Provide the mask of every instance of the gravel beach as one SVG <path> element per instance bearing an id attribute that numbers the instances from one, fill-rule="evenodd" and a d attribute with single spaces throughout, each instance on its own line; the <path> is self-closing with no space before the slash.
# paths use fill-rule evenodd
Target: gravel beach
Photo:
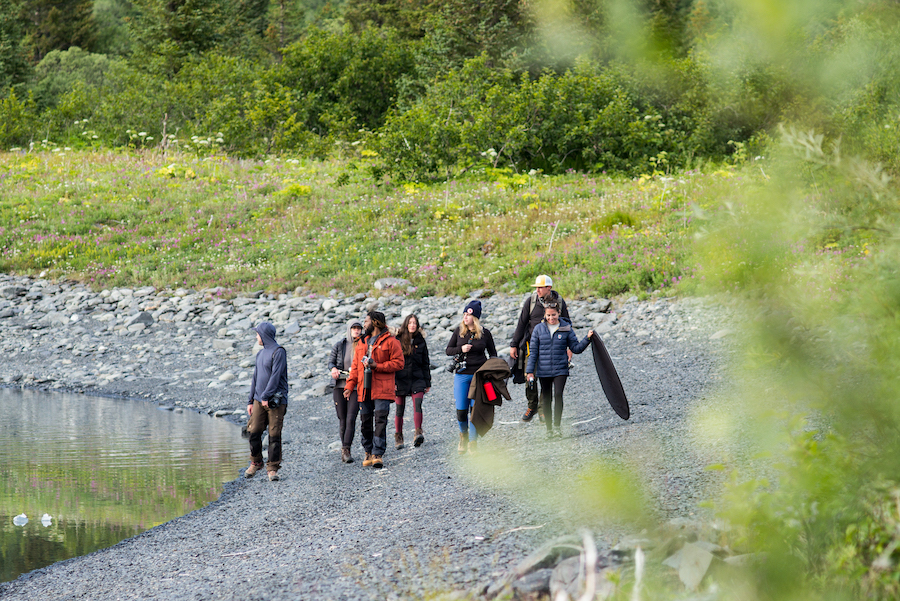
<path id="1" fill-rule="evenodd" d="M 576 509 L 572 479 L 587 470 L 598 454 L 613 457 L 642 476 L 657 519 L 704 517 L 697 504 L 714 493 L 717 476 L 703 469 L 720 458 L 692 428 L 691 416 L 711 401 L 729 351 L 733 314 L 719 303 L 695 299 L 592 299 L 568 301 L 576 332 L 582 338 L 592 326 L 600 333 L 617 367 L 631 405 L 632 419 L 623 422 L 609 407 L 594 372 L 590 352 L 578 356 L 566 389 L 562 439 L 548 439 L 543 423 L 518 421 L 525 408 L 523 386 L 511 386 L 512 399 L 499 408 L 494 429 L 481 441 L 477 457 L 457 455 L 458 434 L 445 346 L 466 302 L 465 298 L 412 298 L 386 288 L 375 296 L 311 296 L 300 291 L 276 297 L 260 294 L 225 300 L 221 290 L 114 289 L 94 292 L 76 283 L 1 275 L 0 280 L 0 377 L 5 385 L 80 393 L 145 399 L 169 407 L 197 410 L 241 425 L 252 372 L 255 336 L 249 327 L 263 320 L 272 321 L 288 354 L 291 398 L 285 424 L 282 481 L 270 482 L 263 476 L 229 482 L 218 502 L 103 550 L 37 570 L 0 586 L 1 599 L 417 599 L 427 594 L 480 591 L 546 540 L 588 527 L 606 548 L 630 532 L 600 523 Z M 393 410 L 388 424 L 389 444 L 383 471 L 363 468 L 358 437 L 353 450 L 356 463 L 342 464 L 326 363 L 330 347 L 344 334 L 346 322 L 376 307 L 395 327 L 406 313 L 416 312 L 425 330 L 433 368 L 433 389 L 424 399 L 425 444 L 396 451 L 392 446 Z M 491 330 L 504 357 L 524 296 L 495 295 L 484 298 L 482 323 Z M 527 494 L 528 485 L 509 486 L 501 461 L 492 471 L 491 457 L 512 457 L 527 468 L 535 490 L 555 490 L 551 499 Z M 412 433 L 412 412 L 408 410 L 406 430 Z"/>

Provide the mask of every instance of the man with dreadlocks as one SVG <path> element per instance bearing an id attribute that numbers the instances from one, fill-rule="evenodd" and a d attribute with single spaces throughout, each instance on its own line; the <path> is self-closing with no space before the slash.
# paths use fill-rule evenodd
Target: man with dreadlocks
<path id="1" fill-rule="evenodd" d="M 356 344 L 350 371 L 343 394 L 347 399 L 356 390 L 360 404 L 361 432 L 361 441 L 365 452 L 364 467 L 383 468 L 383 457 L 386 447 L 386 427 L 391 404 L 395 401 L 395 373 L 404 367 L 404 358 L 400 343 L 388 330 L 384 314 L 377 311 L 370 311 L 363 322 L 364 331 L 362 340 Z"/>

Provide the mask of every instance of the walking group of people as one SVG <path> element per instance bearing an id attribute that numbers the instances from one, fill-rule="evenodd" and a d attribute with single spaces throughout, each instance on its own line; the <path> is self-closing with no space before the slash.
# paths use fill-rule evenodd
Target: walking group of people
<path id="1" fill-rule="evenodd" d="M 348 322 L 346 335 L 333 346 L 328 362 L 334 382 L 333 399 L 338 420 L 342 462 L 353 463 L 352 448 L 358 418 L 365 467 L 383 468 L 387 441 L 387 426 L 391 405 L 395 405 L 394 442 L 396 450 L 405 447 L 403 424 L 408 398 L 413 405 L 414 447 L 419 447 L 424 441 L 422 399 L 431 389 L 431 368 L 425 336 L 416 314 L 407 315 L 397 333 L 390 332 L 383 313 L 371 310 L 362 322 Z M 552 278 L 543 274 L 536 279 L 534 293 L 525 299 L 510 347 L 510 356 L 524 376 L 528 406 L 521 420 L 528 422 L 540 414 L 550 436 L 559 436 L 565 385 L 572 353 L 582 353 L 589 344 L 592 331 L 580 342 L 574 333 L 565 302 L 552 288 Z M 251 462 L 244 475 L 249 478 L 263 468 L 261 436 L 268 428 L 269 452 L 265 467 L 270 480 L 277 480 L 281 461 L 281 432 L 288 401 L 287 364 L 286 352 L 275 340 L 275 327 L 265 321 L 255 328 L 261 349 L 257 356 L 248 404 Z M 482 304 L 476 299 L 465 306 L 460 324 L 453 331 L 445 352 L 452 357 L 453 392 L 460 437 L 458 453 L 477 451 L 478 428 L 475 420 L 484 417 L 475 414 L 476 400 L 482 393 L 475 383 L 487 387 L 476 375 L 481 370 L 496 378 L 498 364 L 488 362 L 498 355 L 491 331 L 481 324 Z M 494 380 L 502 389 L 502 393 L 508 398 L 504 383 Z M 503 376 L 508 374 L 507 367 L 501 362 Z"/>

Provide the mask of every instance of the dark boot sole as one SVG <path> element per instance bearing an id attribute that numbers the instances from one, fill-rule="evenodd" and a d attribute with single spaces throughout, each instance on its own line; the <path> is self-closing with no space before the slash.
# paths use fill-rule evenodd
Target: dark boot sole
<path id="1" fill-rule="evenodd" d="M 418 448 L 422 445 L 424 441 L 424 437 L 422 436 L 418 436 L 414 441 L 414 446 Z"/>

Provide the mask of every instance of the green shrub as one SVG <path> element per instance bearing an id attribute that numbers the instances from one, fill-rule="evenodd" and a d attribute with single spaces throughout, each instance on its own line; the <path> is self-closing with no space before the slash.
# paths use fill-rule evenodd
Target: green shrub
<path id="1" fill-rule="evenodd" d="M 374 130 L 381 126 L 389 109 L 394 106 L 398 93 L 398 80 L 414 70 L 412 43 L 402 40 L 393 32 L 367 29 L 358 34 L 336 34 L 313 28 L 307 31 L 304 39 L 284 49 L 282 64 L 272 71 L 274 81 L 296 94 L 306 105 L 304 125 L 311 131 L 319 135 L 346 135 L 355 133 L 360 128 Z"/>
<path id="2" fill-rule="evenodd" d="M 621 210 L 617 210 L 604 216 L 592 224 L 591 229 L 595 234 L 600 234 L 619 226 L 623 226 L 631 228 L 635 228 L 638 224 L 638 220 L 630 213 Z"/>
<path id="3" fill-rule="evenodd" d="M 687 60 L 655 67 L 662 72 L 649 75 L 619 67 L 601 67 L 585 62 L 561 74 L 546 72 L 535 80 L 515 76 L 511 71 L 491 67 L 486 56 L 471 60 L 428 88 L 424 96 L 409 110 L 392 114 L 385 125 L 381 148 L 387 168 L 410 177 L 426 177 L 480 164 L 557 173 L 568 169 L 633 173 L 671 169 L 690 164 L 694 156 L 708 156 L 725 147 L 725 141 L 715 140 L 709 106 L 712 101 L 703 69 Z"/>
<path id="4" fill-rule="evenodd" d="M 111 59 L 104 55 L 87 52 L 77 47 L 71 47 L 66 50 L 52 50 L 36 65 L 34 74 L 29 87 L 33 91 L 36 100 L 42 109 L 55 106 L 63 96 L 78 87 L 85 89 L 99 89 L 103 87 L 108 74 L 118 59 Z"/>
<path id="5" fill-rule="evenodd" d="M 0 100 L 0 148 L 8 148 L 16 146 L 27 146 L 35 137 L 36 130 L 39 120 L 37 106 L 32 94 L 28 94 L 24 99 L 20 99 L 11 88 L 7 95 Z"/>

